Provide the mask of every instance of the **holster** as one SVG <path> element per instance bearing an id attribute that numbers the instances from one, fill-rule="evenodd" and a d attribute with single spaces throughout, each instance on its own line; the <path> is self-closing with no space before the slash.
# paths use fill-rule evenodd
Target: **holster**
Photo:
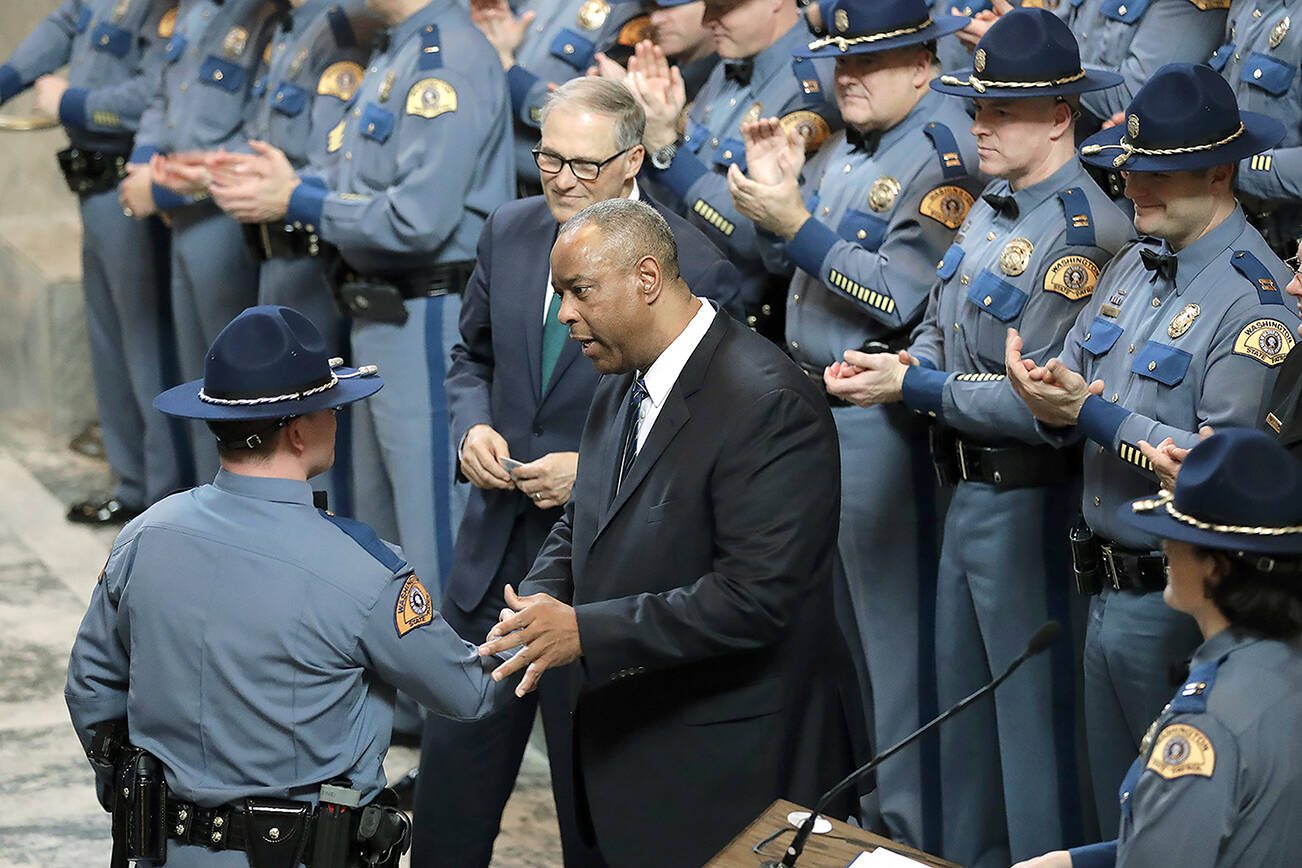
<path id="1" fill-rule="evenodd" d="M 942 486 L 955 486 L 961 479 L 954 463 L 950 457 L 957 447 L 957 435 L 953 429 L 937 421 L 933 420 L 928 429 L 929 450 L 937 483 Z"/>
<path id="2" fill-rule="evenodd" d="M 79 195 L 105 192 L 116 187 L 125 176 L 127 159 L 125 155 L 70 147 L 56 153 L 59 164 L 69 189 Z"/>
<path id="3" fill-rule="evenodd" d="M 246 858 L 251 868 L 294 868 L 301 862 L 308 839 L 307 833 L 311 807 L 310 803 L 268 799 L 246 798 L 241 816 L 244 828 Z"/>
<path id="4" fill-rule="evenodd" d="M 113 851 L 112 862 L 113 866 L 124 865 L 129 861 L 148 859 L 161 866 L 166 863 L 166 786 L 161 765 L 155 757 L 140 748 L 129 748 L 118 764 L 114 785 L 115 791 L 112 812 Z"/>
<path id="5" fill-rule="evenodd" d="M 1102 588 L 1102 570 L 1100 565 L 1098 544 L 1095 536 L 1082 514 L 1075 519 L 1069 530 L 1069 542 L 1071 550 L 1073 573 L 1077 590 L 1082 595 L 1091 596 L 1099 594 Z"/>
<path id="6" fill-rule="evenodd" d="M 404 812 L 396 808 L 371 804 L 362 809 L 355 838 L 366 864 L 378 868 L 397 868 L 401 857 L 410 848 L 411 832 L 410 820 Z"/>

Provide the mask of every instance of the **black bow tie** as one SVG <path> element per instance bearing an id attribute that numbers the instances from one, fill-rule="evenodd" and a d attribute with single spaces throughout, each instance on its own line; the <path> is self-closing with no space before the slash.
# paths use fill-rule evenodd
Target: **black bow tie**
<path id="1" fill-rule="evenodd" d="M 845 128 L 847 141 L 851 148 L 851 152 L 861 152 L 869 156 L 873 156 L 880 143 L 881 135 L 880 131 L 871 131 L 867 133 L 862 133 L 850 125 Z"/>
<path id="2" fill-rule="evenodd" d="M 754 65 L 754 58 L 724 62 L 724 75 L 726 80 L 734 81 L 743 87 L 748 85 L 753 77 Z"/>
<path id="3" fill-rule="evenodd" d="M 985 193 L 982 197 L 986 203 L 990 205 L 997 213 L 1004 215 L 1012 219 L 1017 219 L 1020 213 L 1019 206 L 1012 195 L 1007 196 L 991 193 Z"/>
<path id="4" fill-rule="evenodd" d="M 1141 249 L 1140 254 L 1142 263 L 1145 268 L 1156 273 L 1154 277 L 1160 276 L 1173 283 L 1176 279 L 1178 263 L 1178 257 L 1174 254 L 1165 254 L 1147 249 Z"/>

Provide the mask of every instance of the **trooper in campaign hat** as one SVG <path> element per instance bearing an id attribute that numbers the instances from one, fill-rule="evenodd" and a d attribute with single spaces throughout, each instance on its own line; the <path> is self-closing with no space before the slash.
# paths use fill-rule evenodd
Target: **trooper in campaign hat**
<path id="1" fill-rule="evenodd" d="M 874 53 L 935 40 L 961 30 L 969 21 L 968 17 L 955 15 L 934 19 L 924 2 L 908 2 L 904 0 L 882 0 L 875 2 L 860 0 L 834 0 L 834 2 L 817 4 L 823 17 L 822 35 L 804 48 L 793 53 L 797 57 L 837 57 L 847 54 Z"/>
<path id="2" fill-rule="evenodd" d="M 1172 491 L 1120 505 L 1117 520 L 1162 540 L 1170 566 L 1162 597 L 1168 606 L 1194 618 L 1203 641 L 1193 655 L 1187 677 L 1144 734 L 1137 757 L 1114 795 L 1121 807 L 1118 839 L 1028 861 L 1023 868 L 1101 868 L 1113 865 L 1291 865 L 1302 844 L 1302 753 L 1296 730 L 1302 715 L 1302 500 L 1302 465 L 1268 434 L 1259 430 L 1225 429 L 1192 449 Z"/>
<path id="3" fill-rule="evenodd" d="M 1237 108 L 1230 86 L 1209 67 L 1170 63 L 1156 71 L 1127 107 L 1124 123 L 1088 138 L 1080 150 L 1087 162 L 1121 171 L 1141 238 L 1116 256 L 1066 341 L 1061 356 L 1041 369 L 1022 361 L 1015 337 L 1006 358 L 1011 383 L 1039 421 L 1044 439 L 1060 445 L 1085 438 L 1082 541 L 1091 535 L 1099 553 L 1088 590 L 1094 594 L 1085 650 L 1086 733 L 1096 803 L 1105 837 L 1116 833 L 1115 787 L 1135 755 L 1147 724 L 1169 699 L 1168 666 L 1187 657 L 1200 642 L 1197 627 L 1187 616 L 1160 604 L 1166 569 L 1156 533 L 1118 518 L 1117 507 L 1147 492 L 1154 469 L 1139 445 L 1169 442 L 1184 450 L 1199 442 L 1199 429 L 1258 425 L 1270 408 L 1268 397 L 1293 343 L 1299 318 L 1282 290 L 1292 275 L 1248 221 L 1233 192 L 1234 169 L 1245 156 L 1278 142 L 1284 131 L 1275 120 Z"/>

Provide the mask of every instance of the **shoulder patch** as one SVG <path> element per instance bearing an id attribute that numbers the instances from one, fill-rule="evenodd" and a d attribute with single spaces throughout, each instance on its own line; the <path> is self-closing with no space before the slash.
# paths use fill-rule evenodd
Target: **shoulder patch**
<path id="1" fill-rule="evenodd" d="M 1281 365 L 1295 344 L 1292 333 L 1286 325 L 1278 320 L 1266 318 L 1257 320 L 1245 326 L 1235 338 L 1233 354 L 1250 357 L 1269 367 Z"/>
<path id="2" fill-rule="evenodd" d="M 408 92 L 406 103 L 406 114 L 429 118 L 434 118 L 444 113 L 457 111 L 458 102 L 457 92 L 453 86 L 444 80 L 436 78 L 424 78 L 415 83 Z"/>
<path id="3" fill-rule="evenodd" d="M 1211 778 L 1214 772 L 1215 764 L 1215 751 L 1210 739 L 1198 728 L 1185 724 L 1173 724 L 1163 729 L 1158 735 L 1156 743 L 1148 757 L 1146 768 L 1169 780 L 1191 775 Z"/>
<path id="4" fill-rule="evenodd" d="M 804 138 L 806 154 L 812 154 L 820 148 L 831 134 L 829 123 L 817 112 L 802 109 L 788 113 L 780 119 L 781 128 L 789 134 L 795 132 Z"/>
<path id="5" fill-rule="evenodd" d="M 364 74 L 364 69 L 360 64 L 350 61 L 339 61 L 328 66 L 322 74 L 318 82 L 317 94 L 332 96 L 346 102 L 351 99 L 362 81 Z"/>
<path id="6" fill-rule="evenodd" d="M 945 124 L 933 120 L 924 126 L 923 131 L 931 141 L 937 153 L 944 179 L 952 179 L 966 176 L 968 173 L 958 148 L 957 141 L 952 132 Z"/>
<path id="7" fill-rule="evenodd" d="M 434 608 L 427 591 L 416 575 L 412 574 L 406 580 L 399 593 L 395 607 L 395 628 L 400 638 L 413 630 L 432 622 Z"/>
<path id="8" fill-rule="evenodd" d="M 650 14 L 636 16 L 625 23 L 621 28 L 616 40 L 617 44 L 626 47 L 632 47 L 644 40 L 648 40 L 652 38 Z"/>
<path id="9" fill-rule="evenodd" d="M 1096 238 L 1092 222 L 1092 214 L 1085 191 L 1077 186 L 1060 191 L 1057 195 L 1062 205 L 1067 223 L 1065 237 L 1066 243 L 1077 246 L 1095 246 Z"/>
<path id="10" fill-rule="evenodd" d="M 922 198 L 919 208 L 920 213 L 935 220 L 950 229 L 957 229 L 965 219 L 974 202 L 974 197 L 966 189 L 953 185 L 945 185 L 933 189 Z"/>
<path id="11" fill-rule="evenodd" d="M 174 33 L 177 15 L 177 7 L 172 7 L 165 12 L 160 18 L 157 29 L 157 34 L 159 38 L 166 39 L 170 39 Z"/>
<path id="12" fill-rule="evenodd" d="M 387 569 L 395 573 L 405 567 L 405 562 L 387 546 L 383 543 L 371 527 L 361 522 L 331 514 L 323 510 L 317 510 L 322 517 L 333 524 L 352 539 Z"/>
<path id="13" fill-rule="evenodd" d="M 1078 255 L 1068 255 L 1060 258 L 1051 264 L 1045 274 L 1043 285 L 1045 290 L 1057 293 L 1073 301 L 1091 296 L 1097 284 L 1100 273 L 1100 267 L 1087 257 Z"/>
<path id="14" fill-rule="evenodd" d="M 1250 252 L 1245 250 L 1237 250 L 1232 253 L 1230 260 L 1231 265 L 1246 279 L 1255 286 L 1260 302 L 1264 304 L 1285 304 L 1284 300 L 1276 282 L 1264 264 L 1254 255 Z"/>
<path id="15" fill-rule="evenodd" d="M 1217 10 L 1225 10 L 1230 8 L 1231 0 L 1190 0 L 1190 2 L 1202 11 Z"/>

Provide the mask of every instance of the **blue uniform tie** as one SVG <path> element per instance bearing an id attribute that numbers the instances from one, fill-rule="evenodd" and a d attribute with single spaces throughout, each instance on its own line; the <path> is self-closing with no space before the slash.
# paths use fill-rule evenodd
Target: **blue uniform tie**
<path id="1" fill-rule="evenodd" d="M 637 451 L 637 438 L 639 426 L 640 410 L 641 403 L 648 395 L 644 380 L 641 376 L 636 376 L 628 395 L 628 415 L 625 423 L 620 471 L 617 480 L 616 493 L 626 477 L 636 457 Z"/>

